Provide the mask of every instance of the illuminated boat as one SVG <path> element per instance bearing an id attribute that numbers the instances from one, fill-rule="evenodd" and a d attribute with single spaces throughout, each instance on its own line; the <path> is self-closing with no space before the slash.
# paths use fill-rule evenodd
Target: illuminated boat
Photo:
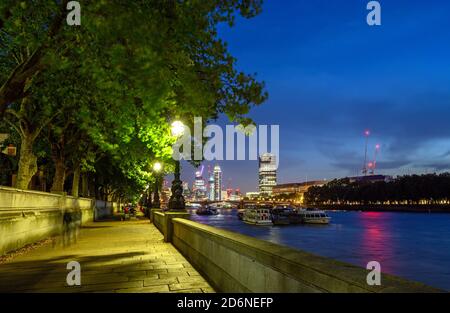
<path id="1" fill-rule="evenodd" d="M 299 210 L 298 213 L 301 217 L 302 218 L 302 222 L 308 224 L 329 224 L 331 219 L 332 218 L 328 216 L 325 211 L 321 210 Z"/>
<path id="2" fill-rule="evenodd" d="M 270 209 L 266 208 L 249 208 L 244 211 L 243 218 L 242 218 L 245 223 L 255 225 L 273 225 L 271 216 Z"/>

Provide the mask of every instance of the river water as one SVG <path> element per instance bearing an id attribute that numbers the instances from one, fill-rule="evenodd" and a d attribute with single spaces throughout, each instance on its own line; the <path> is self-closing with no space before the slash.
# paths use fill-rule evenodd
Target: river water
<path id="1" fill-rule="evenodd" d="M 330 225 L 257 226 L 249 225 L 237 219 L 237 210 L 221 210 L 218 216 L 199 216 L 193 213 L 192 219 L 199 222 L 213 226 L 222 228 L 265 240 L 299 249 L 323 256 L 354 264 L 365 268 L 367 263 L 371 261 L 378 261 L 381 265 L 382 272 L 389 273 L 450 291 L 450 214 L 429 213 L 359 212 L 328 212 L 332 219 Z"/>

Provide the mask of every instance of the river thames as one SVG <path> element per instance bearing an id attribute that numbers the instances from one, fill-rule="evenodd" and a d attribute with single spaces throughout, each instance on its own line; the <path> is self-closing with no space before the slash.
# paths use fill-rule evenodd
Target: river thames
<path id="1" fill-rule="evenodd" d="M 332 219 L 330 225 L 255 226 L 246 224 L 237 219 L 237 210 L 220 210 L 220 214 L 216 216 L 200 216 L 192 212 L 192 220 L 229 230 L 327 257 L 354 264 L 365 268 L 367 263 L 371 261 L 378 261 L 381 265 L 382 272 L 389 273 L 450 291 L 450 214 L 442 214 L 382 212 L 328 212 Z"/>

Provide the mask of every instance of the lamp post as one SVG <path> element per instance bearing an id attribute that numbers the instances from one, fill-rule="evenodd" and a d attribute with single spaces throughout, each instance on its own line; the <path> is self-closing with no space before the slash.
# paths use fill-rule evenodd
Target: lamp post
<path id="1" fill-rule="evenodd" d="M 168 207 L 169 211 L 185 211 L 185 200 L 183 196 L 182 182 L 180 178 L 180 161 L 176 159 L 175 164 L 174 179 L 172 183 L 171 192 L 171 196 L 169 200 Z M 174 121 L 171 126 L 171 131 L 173 136 L 179 138 L 184 134 L 185 129 L 185 125 L 179 121 Z"/>
<path id="2" fill-rule="evenodd" d="M 159 185 L 159 172 L 161 171 L 162 167 L 161 163 L 157 162 L 153 165 L 153 169 L 155 173 L 155 188 L 153 202 L 153 207 L 158 209 L 160 208 L 159 189 L 158 191 Z"/>
<path id="3" fill-rule="evenodd" d="M 146 206 L 145 216 L 148 218 L 150 218 L 150 214 L 152 206 L 152 197 L 151 199 L 152 190 L 151 186 L 149 183 L 145 192 L 145 208 Z"/>

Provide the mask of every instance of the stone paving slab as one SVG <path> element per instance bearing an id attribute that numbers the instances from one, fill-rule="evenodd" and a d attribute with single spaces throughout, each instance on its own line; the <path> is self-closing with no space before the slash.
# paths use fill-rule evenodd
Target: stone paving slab
<path id="1" fill-rule="evenodd" d="M 64 246 L 62 240 L 56 238 L 53 242 L 22 254 L 0 265 L 0 292 L 95 292 L 142 293 L 183 292 L 209 293 L 215 291 L 178 251 L 170 244 L 164 242 L 162 234 L 147 220 L 135 220 L 131 221 L 123 221 L 88 223 L 81 228 L 77 239 L 73 238 L 72 244 Z M 66 279 L 69 270 L 65 268 L 70 261 L 78 261 L 81 266 L 81 286 L 67 286 Z"/>

